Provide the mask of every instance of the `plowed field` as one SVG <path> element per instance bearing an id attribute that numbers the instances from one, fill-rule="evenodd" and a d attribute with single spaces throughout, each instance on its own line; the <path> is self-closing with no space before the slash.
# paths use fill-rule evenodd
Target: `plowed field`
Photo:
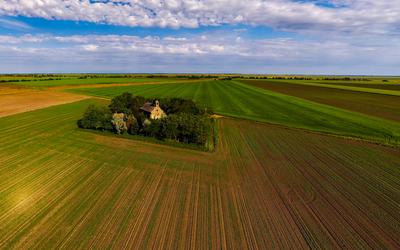
<path id="1" fill-rule="evenodd" d="M 320 87 L 322 86 L 310 86 L 297 84 L 293 84 L 289 82 L 265 81 L 263 80 L 257 81 L 253 80 L 241 81 L 250 85 L 280 93 L 294 96 L 306 99 L 312 101 L 333 106 L 374 116 L 400 122 L 400 96 L 395 96 L 378 94 L 339 89 Z"/>

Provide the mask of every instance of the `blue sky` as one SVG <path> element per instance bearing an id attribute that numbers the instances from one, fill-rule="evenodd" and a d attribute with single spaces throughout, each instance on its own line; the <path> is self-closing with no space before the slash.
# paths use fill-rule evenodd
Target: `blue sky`
<path id="1" fill-rule="evenodd" d="M 400 4 L 394 0 L 317 0 L 313 1 L 269 0 L 141 0 L 90 0 L 2 0 L 0 4 L 0 73 L 31 72 L 149 72 L 172 73 L 180 72 L 211 73 L 233 73 L 350 74 L 377 75 L 400 75 Z"/>

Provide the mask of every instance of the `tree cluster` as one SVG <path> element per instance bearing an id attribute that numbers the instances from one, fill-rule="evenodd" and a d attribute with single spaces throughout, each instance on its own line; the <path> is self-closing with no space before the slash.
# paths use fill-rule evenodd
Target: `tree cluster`
<path id="1" fill-rule="evenodd" d="M 118 134 L 122 134 L 126 133 L 134 135 L 140 135 L 155 138 L 161 140 L 170 140 L 184 143 L 195 144 L 205 148 L 214 140 L 214 119 L 210 118 L 211 110 L 209 109 L 200 107 L 193 101 L 180 98 L 166 98 L 158 99 L 161 107 L 168 116 L 163 119 L 153 120 L 148 118 L 140 109 L 145 102 L 154 101 L 140 96 L 134 96 L 129 93 L 124 93 L 112 99 L 109 107 L 91 105 L 88 107 L 83 116 L 77 123 L 80 128 L 104 131 L 111 131 Z"/>

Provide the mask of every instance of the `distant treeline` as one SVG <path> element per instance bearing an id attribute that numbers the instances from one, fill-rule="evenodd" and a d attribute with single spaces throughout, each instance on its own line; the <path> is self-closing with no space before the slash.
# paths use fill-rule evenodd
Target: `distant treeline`
<path id="1" fill-rule="evenodd" d="M 216 78 L 218 77 L 214 75 L 213 75 L 178 75 L 175 77 L 180 78 L 196 79 L 204 79 L 211 78 L 209 79 Z"/>
<path id="2" fill-rule="evenodd" d="M 167 115 L 164 119 L 149 119 L 140 109 L 144 103 L 154 101 L 154 99 L 149 99 L 139 96 L 134 96 L 129 93 L 124 93 L 112 99 L 111 103 L 108 107 L 92 105 L 88 107 L 83 116 L 77 123 L 78 127 L 86 129 L 91 129 L 103 131 L 109 131 L 118 134 L 129 134 L 155 138 L 159 140 L 165 140 L 190 144 L 194 144 L 205 150 L 212 150 L 215 142 L 215 120 L 209 116 L 213 113 L 210 109 L 200 107 L 191 100 L 176 98 L 164 98 L 158 99 L 161 107 Z"/>
<path id="3" fill-rule="evenodd" d="M 52 77 L 57 77 L 55 78 L 62 77 L 70 77 L 74 75 L 72 74 L 1 74 L 0 77 L 28 77 L 35 78 Z"/>
<path id="4" fill-rule="evenodd" d="M 141 75 L 123 74 L 108 75 L 96 74 L 90 74 L 86 75 L 83 75 L 78 77 L 78 79 L 98 78 L 140 78 L 138 77 L 143 78 L 169 78 L 174 77 L 171 75 L 163 75 L 165 74 L 156 75 L 150 74 L 152 75 Z"/>
<path id="5" fill-rule="evenodd" d="M 67 79 L 65 78 L 40 78 L 38 79 L 34 78 L 32 79 L 12 79 L 4 80 L 0 80 L 0 83 L 5 83 L 20 82 L 24 82 L 41 81 L 45 81 L 58 80 Z"/>

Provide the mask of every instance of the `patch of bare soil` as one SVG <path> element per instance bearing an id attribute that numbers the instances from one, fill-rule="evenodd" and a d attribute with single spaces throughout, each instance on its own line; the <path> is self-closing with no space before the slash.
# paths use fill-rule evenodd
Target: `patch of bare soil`
<path id="1" fill-rule="evenodd" d="M 73 102 L 89 98 L 86 96 L 74 94 L 58 92 L 54 91 L 46 91 L 18 88 L 0 86 L 0 117 L 2 117 L 19 113 L 30 111 L 47 107 L 57 105 Z"/>

